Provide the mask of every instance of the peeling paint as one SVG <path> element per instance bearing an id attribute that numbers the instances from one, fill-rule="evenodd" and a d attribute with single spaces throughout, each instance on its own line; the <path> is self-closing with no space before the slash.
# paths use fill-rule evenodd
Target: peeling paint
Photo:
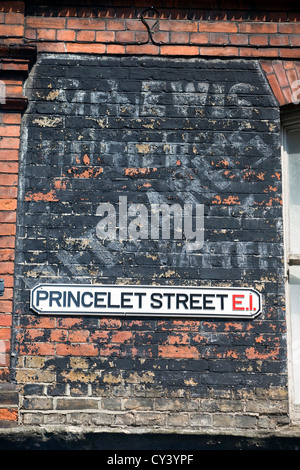
<path id="1" fill-rule="evenodd" d="M 46 193 L 38 192 L 34 192 L 30 191 L 26 193 L 25 197 L 25 201 L 58 201 L 58 198 L 55 191 L 54 190 L 50 190 L 50 191 Z"/>
<path id="2" fill-rule="evenodd" d="M 32 123 L 37 124 L 41 127 L 49 127 L 53 128 L 58 126 L 57 125 L 62 123 L 62 118 L 57 117 L 53 118 L 47 117 L 49 116 L 43 116 L 45 117 L 34 119 Z"/>

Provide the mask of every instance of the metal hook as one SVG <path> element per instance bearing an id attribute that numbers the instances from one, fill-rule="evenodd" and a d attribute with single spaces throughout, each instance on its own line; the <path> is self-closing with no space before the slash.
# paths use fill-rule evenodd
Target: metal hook
<path id="1" fill-rule="evenodd" d="M 142 23 L 146 26 L 148 33 L 149 37 L 148 41 L 149 43 L 149 38 L 153 44 L 155 45 L 159 45 L 161 44 L 157 42 L 153 39 L 153 35 L 152 37 L 154 27 L 158 24 L 159 19 L 157 19 L 151 28 L 147 22 L 144 17 L 144 14 L 149 11 L 153 11 L 155 13 L 159 16 L 159 12 L 158 11 L 155 7 L 151 6 L 143 10 L 141 14 L 141 19 Z"/>

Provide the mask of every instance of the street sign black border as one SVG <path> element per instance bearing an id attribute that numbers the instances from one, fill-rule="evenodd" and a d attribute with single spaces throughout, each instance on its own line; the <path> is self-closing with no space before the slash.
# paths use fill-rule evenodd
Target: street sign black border
<path id="1" fill-rule="evenodd" d="M 72 315 L 85 317 L 88 316 L 97 316 L 146 317 L 157 317 L 190 318 L 238 319 L 249 320 L 255 318 L 262 313 L 262 294 L 253 288 L 245 287 L 229 287 L 211 286 L 207 287 L 197 286 L 145 285 L 119 284 L 118 285 L 106 284 L 68 284 L 64 283 L 60 284 L 53 283 L 39 283 L 30 290 L 30 309 L 41 315 L 51 315 L 63 316 Z M 34 306 L 33 297 L 35 290 L 43 286 L 46 287 L 64 287 L 69 288 L 76 287 L 80 287 L 89 289 L 94 288 L 123 288 L 121 287 L 127 288 L 142 289 L 149 288 L 153 289 L 157 288 L 183 290 L 186 289 L 201 289 L 202 291 L 223 290 L 229 290 L 253 292 L 258 295 L 259 303 L 259 309 L 253 314 L 245 315 L 238 314 L 234 315 L 211 313 L 212 314 L 190 313 L 185 314 L 183 313 L 161 313 L 129 312 L 131 313 L 117 311 L 113 313 L 109 312 L 87 312 L 87 313 L 75 311 L 58 312 L 56 313 L 52 311 L 42 311 Z"/>

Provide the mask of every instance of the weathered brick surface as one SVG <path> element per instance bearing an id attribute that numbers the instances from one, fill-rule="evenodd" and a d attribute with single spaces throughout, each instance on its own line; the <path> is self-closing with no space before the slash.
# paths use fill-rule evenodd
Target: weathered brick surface
<path id="1" fill-rule="evenodd" d="M 24 397 L 21 413 L 23 423 L 94 425 L 159 428 L 210 429 L 260 429 L 273 423 L 274 428 L 287 414 L 287 380 L 284 309 L 279 109 L 258 62 L 239 60 L 123 58 L 55 56 L 40 57 L 27 89 L 30 102 L 24 121 L 26 139 L 22 154 L 21 189 L 18 205 L 18 238 L 15 271 L 15 314 L 13 379 L 23 388 Z M 29 289 L 40 282 L 135 283 L 145 284 L 254 286 L 263 294 L 264 306 L 262 315 L 251 321 L 224 321 L 183 319 L 38 316 L 29 309 Z M 205 243 L 201 252 L 186 253 L 183 242 L 169 240 L 103 241 L 96 237 L 96 209 L 101 202 L 117 203 L 121 194 L 134 203 L 194 201 L 205 205 Z"/>
<path id="2" fill-rule="evenodd" d="M 0 79 L 5 81 L 8 98 L 0 123 L 0 277 L 5 279 L 5 294 L 0 300 L 0 380 L 11 380 L 20 385 L 20 422 L 24 425 L 66 425 L 207 431 L 258 429 L 272 432 L 288 423 L 285 314 L 283 276 L 279 107 L 293 103 L 299 72 L 299 12 L 277 1 L 257 12 L 250 1 L 241 6 L 224 1 L 218 10 L 208 4 L 201 9 L 193 1 L 180 5 L 170 0 L 156 11 L 144 11 L 146 2 L 120 7 L 118 1 L 99 6 L 39 5 L 35 2 L 5 1 L 0 4 Z M 79 282 L 231 285 L 256 287 L 264 295 L 263 314 L 252 322 L 166 319 L 39 317 L 29 310 L 29 288 L 43 280 L 54 282 Z M 95 235 L 96 209 L 100 202 L 117 202 L 119 195 L 127 195 L 130 202 L 202 202 L 205 206 L 205 244 L 200 253 L 186 254 L 182 242 L 151 242 L 101 243 Z M 17 388 L 9 391 L 0 390 L 0 421 L 5 427 L 18 424 Z M 26 85 L 31 105 L 23 119 L 22 145 L 20 139 L 21 112 L 25 109 L 23 85 L 32 57 L 28 58 L 28 43 L 39 52 L 59 55 L 41 58 Z M 143 55 L 162 56 L 152 61 Z M 73 56 L 80 53 L 100 56 Z M 121 56 L 105 58 L 103 54 Z"/>

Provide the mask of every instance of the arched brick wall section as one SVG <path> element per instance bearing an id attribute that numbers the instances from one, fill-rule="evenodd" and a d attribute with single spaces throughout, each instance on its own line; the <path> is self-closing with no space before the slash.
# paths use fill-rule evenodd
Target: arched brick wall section
<path id="1" fill-rule="evenodd" d="M 276 60 L 272 61 L 262 61 L 261 64 L 276 98 L 280 106 L 291 104 L 299 104 L 300 100 L 300 61 L 289 61 Z"/>

